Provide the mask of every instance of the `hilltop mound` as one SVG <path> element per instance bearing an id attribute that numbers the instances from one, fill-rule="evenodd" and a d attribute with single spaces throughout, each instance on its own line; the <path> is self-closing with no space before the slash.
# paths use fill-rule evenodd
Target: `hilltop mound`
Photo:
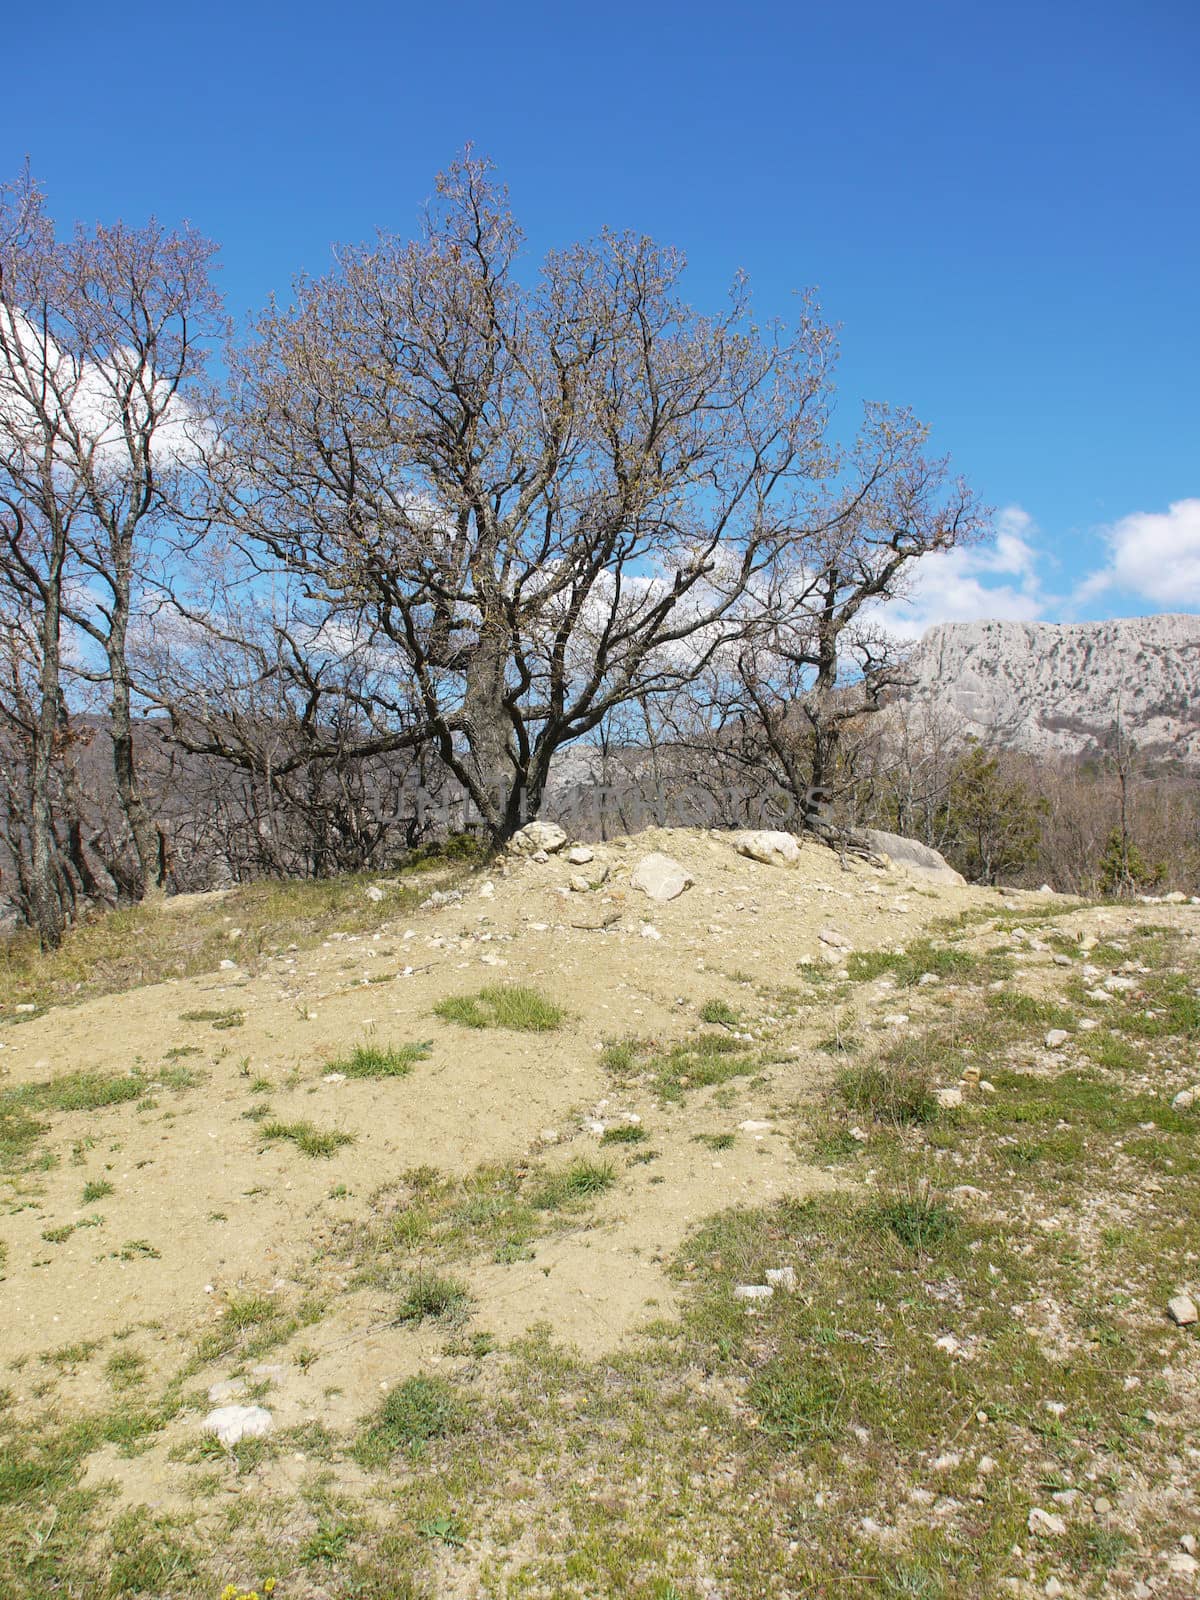
<path id="1" fill-rule="evenodd" d="M 106 993 L 55 1004 L 6 998 L 0 1015 L 0 1161 L 9 1197 L 0 1260 L 5 1372 L 0 1591 L 188 1597 L 277 1575 L 286 1600 L 350 1594 L 547 1595 L 779 1595 L 814 1591 L 848 1568 L 895 1576 L 951 1533 L 974 1553 L 965 1595 L 994 1594 L 1000 1575 L 1056 1573 L 1017 1556 L 1036 1503 L 1049 1474 L 1044 1404 L 1088 1406 L 1087 1441 L 1069 1454 L 1078 1474 L 1133 1472 L 1120 1552 L 1158 1546 L 1191 1494 L 1174 1431 L 1135 1444 L 1126 1378 L 1166 1369 L 1165 1294 L 1187 1318 L 1188 1145 L 1199 1022 L 1194 907 L 1087 908 L 1057 896 L 969 888 L 924 859 L 913 868 L 838 856 L 820 844 L 671 829 L 583 847 L 542 829 L 484 871 L 449 869 L 305 890 L 342 924 L 269 921 L 276 899 L 260 890 L 201 897 L 112 930 L 126 946 L 167 933 L 209 970 L 117 991 L 137 964 L 136 947 L 112 962 Z M 1128 1309 L 1099 1312 L 1063 1265 L 1101 1252 Z M 60 1505 L 42 1587 L 30 1586 L 23 1538 L 51 1491 Z M 1087 1328 L 1121 1322 L 1093 1372 Z M 928 1475 L 953 1492 L 951 1509 L 925 1514 Z M 1161 1202 L 1175 1219 L 1159 1243 L 1142 1232 Z M 799 1504 L 817 1509 L 804 1543 L 790 1537 Z"/>

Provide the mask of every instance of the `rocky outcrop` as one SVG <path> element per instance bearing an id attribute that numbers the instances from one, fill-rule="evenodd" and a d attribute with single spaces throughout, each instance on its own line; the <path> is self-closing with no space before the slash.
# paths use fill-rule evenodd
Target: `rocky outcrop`
<path id="1" fill-rule="evenodd" d="M 1101 748 L 1117 717 L 1145 754 L 1200 763 L 1200 616 L 1163 615 L 1074 624 L 988 621 L 939 625 L 926 633 L 910 659 L 916 682 L 903 698 L 910 704 L 925 703 L 986 743 L 1042 754 L 1082 754 Z"/>
<path id="2" fill-rule="evenodd" d="M 872 851 L 917 876 L 941 883 L 963 885 L 966 881 L 962 875 L 952 867 L 938 851 L 916 840 L 881 830 L 866 830 L 865 835 Z"/>

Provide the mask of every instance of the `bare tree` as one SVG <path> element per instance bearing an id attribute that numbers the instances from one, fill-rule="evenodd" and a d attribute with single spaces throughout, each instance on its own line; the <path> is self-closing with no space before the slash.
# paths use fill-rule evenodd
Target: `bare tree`
<path id="1" fill-rule="evenodd" d="M 52 795 L 54 756 L 63 704 L 62 675 L 63 608 L 71 526 L 78 509 L 78 489 L 60 482 L 59 455 L 64 423 L 61 396 L 78 384 L 80 375 L 68 356 L 60 354 L 53 329 L 63 279 L 39 192 L 27 176 L 0 188 L 0 581 L 7 592 L 4 621 L 14 721 L 23 728 L 28 808 L 29 865 L 24 887 L 30 917 L 45 947 L 60 943 L 69 912 L 55 841 Z"/>
<path id="2" fill-rule="evenodd" d="M 195 453 L 202 422 L 188 400 L 200 382 L 207 343 L 225 326 L 208 271 L 214 248 L 189 230 L 167 231 L 153 221 L 142 230 L 100 226 L 57 240 L 31 184 L 10 187 L 0 302 L 0 440 L 8 491 L 10 585 L 28 601 L 35 591 L 47 631 L 42 656 L 50 671 L 50 634 L 69 625 L 83 636 L 76 670 L 106 684 L 114 780 L 137 863 L 130 882 L 135 897 L 158 888 L 163 875 L 158 835 L 138 781 L 133 724 L 134 690 L 128 664 L 128 635 L 172 515 L 171 486 L 183 456 Z M 26 558 L 36 543 L 41 549 L 37 561 Z"/>
<path id="3" fill-rule="evenodd" d="M 822 471 L 832 337 L 807 304 L 795 331 L 756 329 L 741 282 L 723 315 L 700 317 L 679 296 L 683 257 L 645 239 L 613 234 L 548 257 L 531 287 L 516 275 L 521 236 L 484 164 L 467 156 L 442 177 L 421 239 L 407 244 L 384 234 L 372 247 L 344 251 L 329 277 L 297 285 L 295 306 L 266 313 L 251 347 L 236 357 L 235 404 L 226 435 L 228 524 L 270 564 L 281 564 L 393 665 L 376 701 L 394 749 L 430 742 L 469 795 L 494 842 L 501 842 L 540 804 L 555 751 L 594 730 L 618 706 L 686 684 L 721 647 L 762 625 L 756 584 L 794 535 L 803 491 Z"/>

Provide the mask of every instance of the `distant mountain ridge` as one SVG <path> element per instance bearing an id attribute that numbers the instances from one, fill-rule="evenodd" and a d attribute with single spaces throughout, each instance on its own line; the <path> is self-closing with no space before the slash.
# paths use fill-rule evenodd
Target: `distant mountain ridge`
<path id="1" fill-rule="evenodd" d="M 1099 748 L 1119 714 L 1124 729 L 1148 756 L 1200 765 L 1200 616 L 1169 614 L 1071 624 L 986 621 L 937 625 L 921 639 L 910 660 L 916 682 L 903 699 L 936 707 L 983 741 L 1036 754 L 1086 754 Z"/>

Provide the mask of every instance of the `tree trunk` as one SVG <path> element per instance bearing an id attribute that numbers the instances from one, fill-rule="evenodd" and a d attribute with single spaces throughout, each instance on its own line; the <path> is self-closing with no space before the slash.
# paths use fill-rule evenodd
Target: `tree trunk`
<path id="1" fill-rule="evenodd" d="M 30 766 L 30 823 L 31 857 L 29 884 L 32 920 L 44 949 L 55 949 L 61 944 L 66 924 L 58 866 L 51 791 L 53 753 L 60 705 L 60 618 L 59 591 L 62 567 L 61 552 L 55 551 L 58 558 L 52 565 L 46 586 L 43 611 L 39 686 L 40 702 L 33 731 Z"/>
<path id="2" fill-rule="evenodd" d="M 138 865 L 134 897 L 144 900 L 160 898 L 163 891 L 163 855 L 158 830 L 141 794 L 137 775 L 131 712 L 131 686 L 126 658 L 127 608 L 118 597 L 107 645 L 112 694 L 111 707 L 111 735 L 115 781 L 120 804 L 130 830 Z"/>

